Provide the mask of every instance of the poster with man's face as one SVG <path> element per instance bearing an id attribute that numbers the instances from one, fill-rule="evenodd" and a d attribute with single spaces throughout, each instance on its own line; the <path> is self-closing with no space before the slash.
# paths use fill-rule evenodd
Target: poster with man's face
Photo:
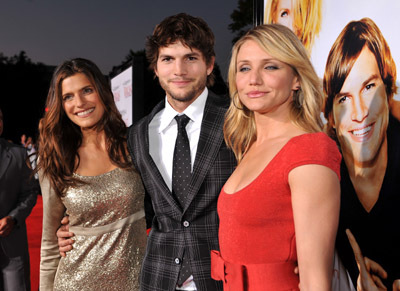
<path id="1" fill-rule="evenodd" d="M 396 64 L 400 67 L 400 16 L 400 1 L 396 0 L 375 1 L 371 0 L 262 0 L 264 4 L 263 17 L 265 23 L 278 23 L 289 27 L 298 37 L 308 51 L 312 62 L 323 87 L 325 102 L 323 110 L 326 131 L 337 143 L 343 157 L 341 169 L 341 213 L 336 246 L 341 259 L 355 284 L 359 275 L 359 269 L 345 231 L 348 228 L 354 236 L 361 250 L 367 267 L 366 275 L 377 288 L 382 282 L 388 290 L 400 290 L 400 259 L 400 220 L 399 216 L 400 200 L 400 93 Z"/>

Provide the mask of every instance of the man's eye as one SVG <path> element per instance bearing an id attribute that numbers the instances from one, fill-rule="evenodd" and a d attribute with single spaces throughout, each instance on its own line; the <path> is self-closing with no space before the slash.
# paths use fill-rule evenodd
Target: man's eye
<path id="1" fill-rule="evenodd" d="M 368 90 L 373 89 L 371 88 L 375 87 L 375 83 L 371 83 L 365 86 L 367 87 L 364 87 Z"/>
<path id="2" fill-rule="evenodd" d="M 349 99 L 348 98 L 347 96 L 342 96 L 338 101 L 339 104 L 344 102 Z"/>

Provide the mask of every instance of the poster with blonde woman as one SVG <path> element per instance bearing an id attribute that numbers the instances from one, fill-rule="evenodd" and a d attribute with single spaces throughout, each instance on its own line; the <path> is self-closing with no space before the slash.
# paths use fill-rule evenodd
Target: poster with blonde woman
<path id="1" fill-rule="evenodd" d="M 297 36 L 308 51 L 311 52 L 312 47 L 315 37 L 319 34 L 321 27 L 321 16 L 322 0 L 265 0 L 264 17 L 264 23 L 275 23 L 283 25 L 291 29 Z"/>
<path id="2" fill-rule="evenodd" d="M 400 19 L 397 14 L 400 9 L 400 1 L 392 0 L 379 1 L 365 0 L 349 1 L 341 0 L 262 0 L 264 4 L 263 17 L 265 23 L 279 23 L 292 29 L 307 49 L 318 76 L 323 82 L 325 129 L 329 136 L 335 140 L 343 157 L 341 168 L 341 205 L 336 247 L 340 258 L 357 290 L 400 290 L 400 253 L 397 209 L 400 205 L 400 109 L 399 82 L 396 67 L 400 62 L 400 36 L 395 28 L 400 27 Z"/>

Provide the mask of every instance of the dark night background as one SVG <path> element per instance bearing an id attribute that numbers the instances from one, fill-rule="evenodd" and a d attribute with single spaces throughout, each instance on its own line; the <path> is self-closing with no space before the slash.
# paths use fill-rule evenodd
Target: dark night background
<path id="1" fill-rule="evenodd" d="M 51 76 L 55 67 L 64 60 L 76 57 L 88 58 L 96 63 L 105 75 L 113 75 L 134 55 L 141 55 L 144 48 L 145 38 L 152 33 L 154 26 L 167 16 L 182 12 L 201 17 L 209 24 L 216 37 L 217 73 L 219 80 L 214 90 L 222 93 L 226 90 L 225 83 L 232 42 L 243 29 L 249 28 L 252 20 L 252 0 L 199 1 L 177 0 L 155 0 L 149 1 L 121 0 L 5 0 L 1 2 L 0 17 L 0 104 L 4 117 L 4 131 L 2 136 L 18 144 L 23 133 L 36 138 L 38 122 L 44 112 L 44 105 Z M 147 113 L 158 99 L 163 97 L 163 92 L 158 88 L 153 87 L 145 93 L 147 102 L 144 113 Z M 145 88 L 153 83 L 152 74 L 145 71 Z"/>

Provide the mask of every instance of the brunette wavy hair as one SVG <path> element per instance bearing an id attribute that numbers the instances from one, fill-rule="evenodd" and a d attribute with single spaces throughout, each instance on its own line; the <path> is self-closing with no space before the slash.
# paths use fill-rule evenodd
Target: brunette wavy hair
<path id="1" fill-rule="evenodd" d="M 104 107 L 104 114 L 94 129 L 99 132 L 104 130 L 106 138 L 106 146 L 111 162 L 121 168 L 126 169 L 131 167 L 131 163 L 126 148 L 126 126 L 115 104 L 109 82 L 94 63 L 86 59 L 77 58 L 64 62 L 56 68 L 52 78 L 47 98 L 46 105 L 47 110 L 39 123 L 39 137 L 38 141 L 39 147 L 38 154 L 39 158 L 36 170 L 48 178 L 52 187 L 58 196 L 63 196 L 68 187 L 77 185 L 83 182 L 73 177 L 74 171 L 78 168 L 80 160 L 78 150 L 82 143 L 82 133 L 80 128 L 68 118 L 63 108 L 62 87 L 62 82 L 67 78 L 79 73 L 84 74 L 89 80 L 97 92 Z"/>

